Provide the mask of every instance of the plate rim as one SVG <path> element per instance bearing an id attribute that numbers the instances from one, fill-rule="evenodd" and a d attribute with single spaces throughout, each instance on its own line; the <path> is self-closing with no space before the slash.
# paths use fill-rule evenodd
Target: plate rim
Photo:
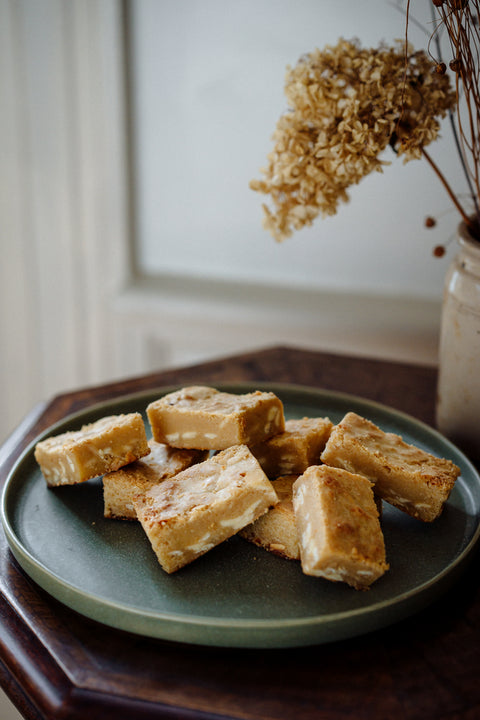
<path id="1" fill-rule="evenodd" d="M 357 617 L 369 618 L 393 608 L 399 608 L 428 593 L 436 586 L 446 585 L 449 578 L 453 579 L 472 553 L 480 538 L 480 513 L 476 518 L 476 526 L 464 548 L 433 577 L 393 597 L 369 605 L 333 613 L 295 618 L 249 618 L 221 617 L 150 610 L 108 599 L 85 590 L 60 576 L 25 548 L 8 517 L 7 506 L 15 479 L 23 463 L 31 462 L 35 445 L 42 439 L 56 433 L 65 426 L 81 420 L 84 416 L 107 411 L 109 407 L 117 406 L 121 403 L 140 403 L 142 399 L 160 397 L 188 384 L 175 383 L 124 394 L 93 403 L 66 415 L 40 432 L 25 448 L 15 462 L 8 474 L 2 489 L 0 513 L 3 529 L 10 549 L 24 571 L 52 596 L 67 606 L 85 616 L 96 619 L 100 616 L 79 608 L 83 603 L 100 605 L 102 618 L 106 612 L 120 612 L 128 621 L 117 624 L 102 619 L 97 620 L 111 627 L 150 637 L 170 639 L 168 633 L 162 631 L 163 624 L 175 624 L 197 629 L 244 631 L 293 631 L 297 629 L 329 627 L 343 621 L 354 621 Z M 435 428 L 407 413 L 375 400 L 345 392 L 292 383 L 269 381 L 212 381 L 192 384 L 202 384 L 222 390 L 234 389 L 248 391 L 255 389 L 275 392 L 296 393 L 326 399 L 367 407 L 416 427 L 442 444 L 455 458 L 455 462 L 460 461 L 476 481 L 477 489 L 480 490 L 480 475 L 473 464 L 458 447 Z M 160 624 L 160 632 L 146 632 L 135 627 L 143 624 L 147 619 Z M 234 642 L 228 646 L 269 647 L 286 647 L 270 642 L 259 644 L 253 640 L 253 644 Z M 300 644 L 318 644 L 329 641 L 316 637 L 311 641 Z M 70 593 L 80 602 L 71 604 L 64 599 Z M 338 634 L 333 639 L 363 634 L 369 630 L 345 635 Z M 196 644 L 200 641 L 173 637 L 177 641 Z M 37 577 L 37 573 L 48 579 L 47 588 Z M 50 590 L 51 584 L 61 589 L 60 596 Z M 218 641 L 209 643 L 202 639 L 199 644 L 223 645 Z M 293 647 L 297 643 L 289 641 L 287 647 Z M 373 629 L 382 628 L 384 624 L 375 625 Z M 403 617 L 400 612 L 393 622 Z"/>

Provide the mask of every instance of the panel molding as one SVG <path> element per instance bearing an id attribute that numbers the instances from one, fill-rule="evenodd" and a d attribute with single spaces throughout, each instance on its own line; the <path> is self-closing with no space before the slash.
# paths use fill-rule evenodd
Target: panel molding
<path id="1" fill-rule="evenodd" d="M 145 369 L 152 370 L 156 368 L 205 360 L 214 355 L 218 356 L 276 345 L 296 345 L 307 348 L 432 365 L 436 364 L 437 358 L 440 306 L 438 301 L 414 298 L 306 290 L 215 282 L 208 285 L 192 282 L 187 278 L 138 278 L 116 298 L 115 307 L 128 343 L 135 345 L 139 360 Z"/>

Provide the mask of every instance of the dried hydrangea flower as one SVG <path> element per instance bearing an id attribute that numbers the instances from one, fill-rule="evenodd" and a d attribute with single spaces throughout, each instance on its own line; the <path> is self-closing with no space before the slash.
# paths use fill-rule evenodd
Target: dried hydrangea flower
<path id="1" fill-rule="evenodd" d="M 435 65 L 423 51 L 414 52 L 409 47 L 407 59 L 403 43 L 371 49 L 362 49 L 358 42 L 341 39 L 336 46 L 328 46 L 302 57 L 294 68 L 287 68 L 285 91 L 290 110 L 279 119 L 273 136 L 274 149 L 268 156 L 269 166 L 262 170 L 265 179 L 250 181 L 251 189 L 270 195 L 274 210 L 265 205 L 264 227 L 278 240 L 282 240 L 303 227 L 311 224 L 318 215 L 326 216 L 336 214 L 339 201 L 348 202 L 347 189 L 372 171 L 381 171 L 386 162 L 378 157 L 389 144 L 407 161 L 421 156 L 422 149 L 436 138 L 440 130 L 439 120 L 455 102 L 455 93 L 451 90 L 448 77 L 435 72 Z"/>

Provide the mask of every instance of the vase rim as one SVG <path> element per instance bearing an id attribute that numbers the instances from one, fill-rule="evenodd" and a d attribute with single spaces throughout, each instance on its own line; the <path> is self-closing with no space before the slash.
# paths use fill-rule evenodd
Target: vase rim
<path id="1" fill-rule="evenodd" d="M 480 258 L 480 243 L 478 240 L 474 239 L 468 228 L 467 224 L 463 221 L 459 224 L 458 231 L 458 236 L 459 244 L 466 249 L 472 252 Z"/>

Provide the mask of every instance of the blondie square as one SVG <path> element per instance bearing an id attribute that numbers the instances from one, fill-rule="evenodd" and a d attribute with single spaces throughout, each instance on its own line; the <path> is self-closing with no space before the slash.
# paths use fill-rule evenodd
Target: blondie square
<path id="1" fill-rule="evenodd" d="M 371 483 L 365 477 L 340 469 L 322 465 L 310 467 L 295 482 L 293 488 L 293 502 L 299 542 L 302 568 L 304 573 L 346 583 L 357 589 L 366 589 L 388 569 L 385 554 L 385 545 Z"/>
<path id="2" fill-rule="evenodd" d="M 279 500 L 277 504 L 254 522 L 248 525 L 238 533 L 242 537 L 258 546 L 284 558 L 298 560 L 300 556 L 293 504 L 293 485 L 299 475 L 289 475 L 272 480 L 272 484 Z"/>
<path id="3" fill-rule="evenodd" d="M 191 386 L 166 395 L 148 405 L 147 412 L 154 440 L 179 448 L 189 448 L 215 450 L 222 450 L 234 445 L 243 444 L 249 445 L 256 443 L 284 430 L 285 424 L 283 406 L 279 398 L 272 393 L 259 391 L 243 394 L 235 394 L 219 391 L 211 387 L 199 386 Z"/>
<path id="4" fill-rule="evenodd" d="M 118 470 L 105 474 L 103 478 L 104 514 L 105 518 L 136 520 L 137 517 L 133 502 L 134 497 L 144 492 L 151 487 L 173 476 L 191 466 L 206 459 L 208 455 L 207 451 L 176 449 L 164 444 L 150 440 L 148 444 L 151 451 L 149 455 Z"/>
<path id="5" fill-rule="evenodd" d="M 150 453 L 143 420 L 139 412 L 105 417 L 95 422 L 85 425 L 79 431 L 69 431 L 36 443 L 35 457 L 49 486 L 54 486 L 79 483 L 120 468 Z"/>
<path id="6" fill-rule="evenodd" d="M 265 441 L 250 448 L 262 467 L 269 478 L 278 478 L 283 475 L 300 474 L 304 472 L 308 466 L 319 464 L 321 455 L 330 434 L 333 424 L 328 418 L 305 418 L 301 419 L 290 419 L 285 422 L 285 431 L 274 436 Z"/>
<path id="7" fill-rule="evenodd" d="M 172 573 L 194 560 L 234 534 L 264 513 L 278 501 L 272 485 L 247 447 L 242 445 L 229 448 L 159 484 L 152 487 L 134 500 L 136 512 L 161 566 L 168 573 Z"/>
<path id="8" fill-rule="evenodd" d="M 431 522 L 440 515 L 461 470 L 450 460 L 437 457 L 417 447 L 405 443 L 401 437 L 395 434 L 383 431 L 373 423 L 353 412 L 349 412 L 333 429 L 321 458 L 324 463 L 358 473 L 370 479 L 375 485 L 375 493 L 384 500 L 412 516 L 426 522 Z"/>

